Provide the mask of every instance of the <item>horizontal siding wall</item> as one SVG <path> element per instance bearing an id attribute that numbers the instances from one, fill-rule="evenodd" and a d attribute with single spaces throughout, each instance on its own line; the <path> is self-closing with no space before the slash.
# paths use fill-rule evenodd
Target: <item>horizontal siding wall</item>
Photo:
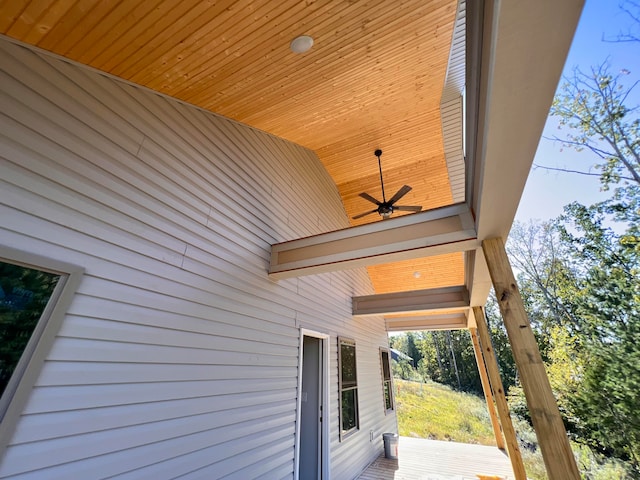
<path id="1" fill-rule="evenodd" d="M 394 415 L 384 415 L 378 348 L 388 343 L 382 318 L 354 319 L 351 315 L 351 296 L 373 293 L 365 268 L 272 283 L 267 276 L 270 244 L 349 226 L 336 187 L 312 151 L 184 104 L 0 39 L 0 244 L 81 266 L 86 272 L 29 399 L 0 466 L 0 478 L 240 478 L 289 478 L 293 477 L 299 333 L 300 327 L 331 334 L 330 409 L 332 478 L 353 479 L 381 450 L 381 432 L 396 430 Z M 338 439 L 337 335 L 356 339 L 361 430 L 341 443 Z"/>

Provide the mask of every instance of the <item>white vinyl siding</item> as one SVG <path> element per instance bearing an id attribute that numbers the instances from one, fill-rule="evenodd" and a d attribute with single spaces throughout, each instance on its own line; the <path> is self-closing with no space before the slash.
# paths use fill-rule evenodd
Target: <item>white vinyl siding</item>
<path id="1" fill-rule="evenodd" d="M 337 189 L 314 153 L 297 145 L 137 87 L 0 39 L 0 244 L 82 267 L 85 273 L 21 415 L 0 464 L 0 478 L 272 478 L 293 477 L 299 327 L 330 334 L 330 465 L 332 478 L 352 479 L 381 451 L 381 433 L 396 430 L 395 419 L 380 412 L 379 347 L 388 344 L 382 318 L 353 319 L 350 297 L 373 293 L 365 268 L 274 282 L 267 277 L 271 244 L 349 226 Z M 337 337 L 343 335 L 357 341 L 361 428 L 344 446 L 338 442 Z"/>

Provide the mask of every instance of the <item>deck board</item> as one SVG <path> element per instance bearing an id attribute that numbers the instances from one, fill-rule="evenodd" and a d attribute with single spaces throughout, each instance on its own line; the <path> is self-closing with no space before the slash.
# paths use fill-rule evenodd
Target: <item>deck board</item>
<path id="1" fill-rule="evenodd" d="M 513 473 L 509 459 L 502 451 L 495 447 L 404 437 L 399 438 L 398 460 L 386 459 L 383 454 L 378 458 L 359 476 L 358 480 L 478 480 L 478 474 L 500 476 L 510 480 L 514 479 Z"/>

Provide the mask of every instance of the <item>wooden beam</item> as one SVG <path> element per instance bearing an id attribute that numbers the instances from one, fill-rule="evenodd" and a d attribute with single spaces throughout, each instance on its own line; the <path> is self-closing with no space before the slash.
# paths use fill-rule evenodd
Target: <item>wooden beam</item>
<path id="1" fill-rule="evenodd" d="M 276 280 L 311 274 L 333 271 L 449 253 L 465 251 L 477 248 L 479 244 L 476 235 L 473 216 L 465 203 L 450 206 L 327 233 L 272 245 L 269 277 Z"/>
<path id="2" fill-rule="evenodd" d="M 495 238 L 482 241 L 482 246 L 512 349 L 515 362 L 517 366 L 534 428 L 536 433 L 547 471 L 550 480 L 578 480 L 580 476 L 560 414 L 545 369 L 518 287 L 505 250 L 502 238 Z"/>
<path id="3" fill-rule="evenodd" d="M 505 450 L 506 447 L 501 428 L 498 419 L 492 391 L 487 372 L 486 364 L 482 352 L 478 338 L 477 328 L 469 328 L 471 338 L 475 357 L 488 410 L 497 445 L 501 450 Z"/>
<path id="4" fill-rule="evenodd" d="M 447 310 L 469 307 L 469 296 L 466 286 L 447 287 L 403 292 L 352 297 L 352 315 L 382 315 L 400 313 L 409 313 L 413 312 Z"/>
<path id="5" fill-rule="evenodd" d="M 448 313 L 430 315 L 395 317 L 385 317 L 386 328 L 388 332 L 435 330 L 455 330 L 467 328 L 467 318 L 464 312 Z"/>
<path id="6" fill-rule="evenodd" d="M 505 437 L 507 450 L 513 469 L 516 480 L 527 480 L 525 470 L 517 440 L 516 434 L 513 426 L 496 358 L 494 352 L 483 310 L 481 307 L 473 307 L 473 311 L 481 344 L 481 348 L 485 364 L 486 365 L 491 387 L 495 397 L 497 410 Z"/>

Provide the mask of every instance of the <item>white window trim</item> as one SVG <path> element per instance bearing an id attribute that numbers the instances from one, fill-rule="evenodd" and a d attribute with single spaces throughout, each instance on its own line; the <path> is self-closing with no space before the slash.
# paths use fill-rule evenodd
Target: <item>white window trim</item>
<path id="1" fill-rule="evenodd" d="M 28 342 L 0 401 L 0 459 L 10 441 L 30 394 L 42 368 L 45 359 L 51 349 L 57 333 L 61 326 L 65 315 L 82 278 L 85 269 L 74 265 L 0 245 L 0 261 L 48 272 L 58 274 L 60 278 Z"/>

